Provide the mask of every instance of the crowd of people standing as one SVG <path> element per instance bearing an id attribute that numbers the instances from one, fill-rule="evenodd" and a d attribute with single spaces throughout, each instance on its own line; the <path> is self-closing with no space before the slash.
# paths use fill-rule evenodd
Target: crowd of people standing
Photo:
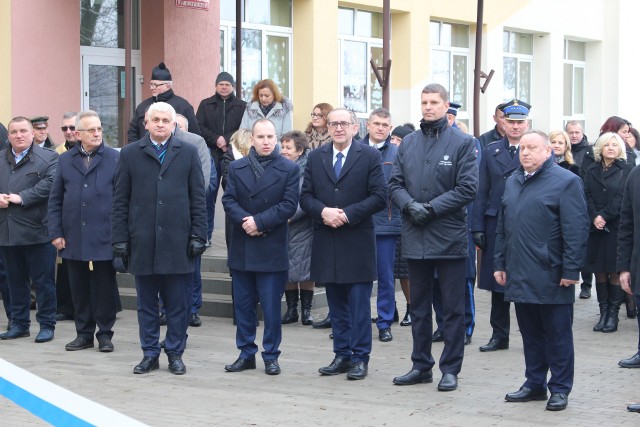
<path id="1" fill-rule="evenodd" d="M 201 102 L 197 110 L 174 92 L 170 70 L 162 63 L 153 69 L 150 84 L 152 95 L 136 108 L 125 147 L 118 151 L 104 145 L 98 112 L 65 113 L 62 123 L 66 141 L 55 148 L 47 137 L 48 117 L 14 117 L 9 123 L 0 162 L 0 289 L 9 324 L 2 341 L 30 336 L 31 286 L 35 291 L 39 344 L 54 339 L 56 320 L 74 319 L 78 336 L 64 347 L 70 352 L 94 347 L 94 334 L 101 352 L 114 352 L 113 330 L 119 305 L 116 271 L 134 274 L 142 359 L 132 372 L 143 375 L 158 368 L 161 349 L 167 354 L 169 371 L 178 376 L 187 372 L 183 359 L 188 327 L 200 327 L 201 286 L 200 257 L 211 244 L 218 190 L 222 184 L 228 264 L 231 273 L 238 358 L 224 369 L 232 373 L 256 368 L 257 303 L 264 313 L 263 360 L 267 375 L 278 375 L 283 323 L 332 327 L 333 361 L 318 370 L 321 375 L 345 374 L 350 381 L 367 378 L 374 323 L 381 343 L 393 341 L 392 326 L 399 318 L 395 298 L 395 279 L 399 279 L 408 305 L 401 326 L 411 326 L 413 341 L 410 371 L 392 380 L 398 386 L 433 382 L 432 342 L 445 341 L 438 365 L 442 374 L 437 390 L 445 392 L 457 389 L 466 345 L 470 345 L 475 323 L 474 285 L 491 292 L 491 339 L 478 350 L 491 352 L 509 349 L 512 302 L 525 349 L 525 381 L 519 390 L 504 396 L 507 402 L 547 401 L 546 410 L 565 410 L 573 386 L 574 358 L 572 327 L 576 284 L 580 283 L 579 299 L 590 299 L 593 276 L 600 314 L 594 332 L 616 333 L 622 305 L 630 318 L 638 317 L 640 301 L 637 252 L 640 239 L 640 205 L 635 193 L 640 136 L 627 120 L 614 116 L 605 121 L 593 145 L 584 134 L 581 122 L 573 121 L 549 133 L 529 129 L 532 106 L 516 98 L 495 107 L 495 128 L 475 139 L 456 118 L 457 107 L 441 84 L 426 85 L 420 96 L 422 118 L 416 131 L 410 123 L 393 127 L 391 112 L 383 107 L 370 112 L 362 139 L 354 112 L 322 102 L 312 107 L 306 130 L 293 130 L 292 105 L 271 79 L 256 83 L 249 103 L 236 97 L 234 76 L 224 71 L 216 77 L 214 94 Z M 316 285 L 325 289 L 330 312 L 325 319 L 315 323 L 311 312 Z M 621 367 L 640 368 L 640 338 L 636 355 L 619 362 Z M 373 284 L 377 281 L 376 316 L 372 316 L 370 305 Z M 56 253 L 63 260 L 56 279 Z M 165 340 L 160 338 L 160 325 L 167 325 Z M 280 313 L 283 295 L 288 309 Z M 481 254 L 476 271 L 476 249 Z"/>

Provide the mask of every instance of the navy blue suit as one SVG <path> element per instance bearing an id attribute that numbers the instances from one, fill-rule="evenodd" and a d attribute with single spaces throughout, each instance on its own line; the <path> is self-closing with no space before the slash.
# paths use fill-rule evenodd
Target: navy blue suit
<path id="1" fill-rule="evenodd" d="M 509 142 L 506 137 L 498 141 L 489 144 L 483 149 L 479 169 L 479 187 L 477 196 L 471 216 L 470 226 L 471 232 L 483 232 L 485 236 L 486 248 L 482 254 L 478 284 L 480 289 L 492 291 L 492 298 L 490 320 L 492 328 L 492 338 L 504 341 L 509 340 L 510 322 L 510 303 L 504 299 L 504 288 L 495 281 L 493 265 L 494 261 L 493 256 L 495 249 L 495 234 L 499 209 L 507 178 L 520 166 L 519 149 L 515 151 L 513 158 L 509 152 Z"/>
<path id="2" fill-rule="evenodd" d="M 334 339 L 333 343 L 335 355 L 350 358 L 354 362 L 368 362 L 371 349 L 371 313 L 370 302 L 372 283 L 377 277 L 376 250 L 373 215 L 386 206 L 387 188 L 382 166 L 382 159 L 378 150 L 366 145 L 352 142 L 338 178 L 335 174 L 333 164 L 333 144 L 326 144 L 312 151 L 307 162 L 299 206 L 313 218 L 314 232 L 311 263 L 311 281 L 325 284 L 332 323 Z M 337 228 L 324 225 L 321 212 L 325 207 L 342 208 L 349 222 Z"/>
<path id="3" fill-rule="evenodd" d="M 230 164 L 226 187 L 222 200 L 225 211 L 233 226 L 232 238 L 230 242 L 228 263 L 233 279 L 234 312 L 237 325 L 236 343 L 243 359 L 252 359 L 259 349 L 255 343 L 256 331 L 256 305 L 259 300 L 263 310 L 265 327 L 263 338 L 263 360 L 276 360 L 280 354 L 279 346 L 282 338 L 280 304 L 287 280 L 289 264 L 288 249 L 288 219 L 296 213 L 299 197 L 299 166 L 279 155 L 267 166 L 258 180 L 247 156 Z M 261 235 L 252 237 L 242 229 L 243 218 L 252 216 Z"/>

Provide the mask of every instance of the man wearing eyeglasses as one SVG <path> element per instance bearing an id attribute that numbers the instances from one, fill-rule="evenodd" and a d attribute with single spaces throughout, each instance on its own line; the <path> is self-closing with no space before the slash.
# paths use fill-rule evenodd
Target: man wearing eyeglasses
<path id="1" fill-rule="evenodd" d="M 328 366 L 318 369 L 321 375 L 334 375 L 346 373 L 349 380 L 360 380 L 366 378 L 372 343 L 370 302 L 373 280 L 377 280 L 377 274 L 374 224 L 373 215 L 386 207 L 387 191 L 380 152 L 369 145 L 352 143 L 354 135 L 357 131 L 357 118 L 354 113 L 343 108 L 337 108 L 328 114 L 328 129 L 333 143 L 323 145 L 310 153 L 306 168 L 300 200 L 301 208 L 312 217 L 314 224 L 311 264 L 311 281 L 325 284 L 333 332 L 334 359 Z"/>
<path id="2" fill-rule="evenodd" d="M 128 130 L 128 144 L 139 140 L 147 134 L 145 126 L 145 113 L 152 104 L 158 102 L 165 102 L 171 105 L 177 113 L 184 115 L 190 124 L 190 132 L 199 135 L 201 134 L 199 126 L 192 105 L 185 99 L 173 93 L 173 83 L 171 73 L 164 63 L 160 63 L 158 66 L 153 68 L 151 78 L 149 85 L 152 96 L 141 102 L 136 109 Z"/>
<path id="3" fill-rule="evenodd" d="M 58 162 L 58 154 L 51 150 L 41 148 L 34 141 L 34 132 L 30 120 L 21 116 L 12 119 L 8 126 L 10 146 L 0 152 L 0 253 L 7 268 L 7 278 L 10 293 L 12 322 L 11 327 L 6 333 L 0 335 L 0 339 L 5 340 L 30 336 L 30 316 L 29 309 L 31 304 L 30 285 L 32 280 L 36 291 L 37 313 L 36 319 L 40 325 L 40 330 L 35 340 L 38 344 L 53 340 L 56 321 L 56 298 L 54 278 L 56 250 L 50 243 L 46 223 L 48 198 Z"/>
<path id="4" fill-rule="evenodd" d="M 111 340 L 113 334 L 112 329 L 116 318 L 118 295 L 115 270 L 112 265 L 111 231 L 110 226 L 114 179 L 119 155 L 118 151 L 104 145 L 100 118 L 96 112 L 88 110 L 78 114 L 74 133 L 79 143 L 60 156 L 58 169 L 52 186 L 48 207 L 48 230 L 52 245 L 58 250 L 68 271 L 69 283 L 75 306 L 74 317 L 77 337 L 65 346 L 66 351 L 75 351 L 94 347 L 94 333 L 97 339 L 99 352 L 110 352 L 115 350 Z"/>

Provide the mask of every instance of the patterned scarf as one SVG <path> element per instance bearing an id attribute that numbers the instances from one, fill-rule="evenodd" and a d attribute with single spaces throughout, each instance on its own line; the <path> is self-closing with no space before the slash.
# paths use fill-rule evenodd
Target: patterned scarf
<path id="1" fill-rule="evenodd" d="M 271 162 L 279 156 L 279 154 L 275 148 L 270 154 L 265 156 L 261 156 L 256 152 L 255 147 L 252 146 L 248 154 L 249 163 L 258 182 Z"/>
<path id="2" fill-rule="evenodd" d="M 263 105 L 259 103 L 260 108 L 265 118 L 266 116 L 267 118 L 268 113 L 272 110 L 275 105 L 275 102 L 272 102 L 272 103 L 266 106 L 263 106 Z"/>

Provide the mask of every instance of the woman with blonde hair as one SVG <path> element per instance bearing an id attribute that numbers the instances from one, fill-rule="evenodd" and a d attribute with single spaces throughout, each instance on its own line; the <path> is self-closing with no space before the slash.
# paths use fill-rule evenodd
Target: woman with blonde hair
<path id="1" fill-rule="evenodd" d="M 586 268 L 595 274 L 597 297 L 600 309 L 600 318 L 593 330 L 607 333 L 616 331 L 618 324 L 618 313 L 624 298 L 616 265 L 617 242 L 624 185 L 632 167 L 626 163 L 626 154 L 625 143 L 617 133 L 607 132 L 600 136 L 594 146 L 594 162 L 587 169 L 583 178 L 585 194 L 589 216 L 592 223 L 587 246 Z"/>
<path id="2" fill-rule="evenodd" d="M 251 102 L 247 106 L 241 122 L 240 128 L 251 130 L 253 125 L 257 120 L 265 118 L 271 121 L 275 128 L 278 141 L 283 134 L 292 130 L 293 124 L 292 114 L 293 106 L 289 100 L 283 96 L 274 81 L 270 79 L 265 79 L 258 82 L 253 88 Z"/>
<path id="3" fill-rule="evenodd" d="M 224 192 L 226 185 L 229 168 L 231 162 L 247 156 L 251 146 L 251 131 L 246 129 L 240 129 L 231 136 L 229 144 L 226 151 L 224 153 L 221 162 L 221 170 L 222 174 L 221 183 Z M 233 229 L 231 222 L 225 217 L 225 238 L 228 249 L 230 241 L 232 229 Z"/>
<path id="4" fill-rule="evenodd" d="M 556 162 L 560 166 L 570 171 L 579 176 L 580 176 L 580 168 L 576 165 L 572 155 L 570 138 L 566 132 L 562 130 L 553 130 L 548 135 Z"/>
<path id="5" fill-rule="evenodd" d="M 326 103 L 319 103 L 314 106 L 311 115 L 311 120 L 306 128 L 305 133 L 309 139 L 310 143 L 310 148 L 314 149 L 329 142 L 331 138 L 328 132 L 327 125 L 327 119 L 329 112 L 333 111 L 333 105 Z"/>

